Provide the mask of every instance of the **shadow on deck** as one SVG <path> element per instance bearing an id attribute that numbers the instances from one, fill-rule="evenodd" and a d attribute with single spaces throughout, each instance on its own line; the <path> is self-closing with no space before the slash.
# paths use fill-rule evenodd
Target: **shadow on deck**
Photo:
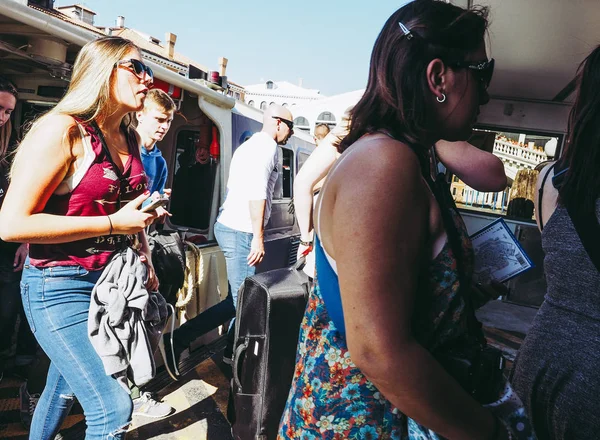
<path id="1" fill-rule="evenodd" d="M 226 344 L 225 335 L 208 345 L 198 348 L 187 358 L 182 360 L 180 369 L 183 377 L 175 383 L 162 367 L 152 382 L 145 389 L 152 392 L 176 409 L 175 413 L 165 419 L 157 420 L 138 416 L 134 417 L 127 438 L 133 440 L 155 439 L 160 440 L 182 439 L 207 440 L 232 440 L 229 424 L 225 416 L 226 412 L 229 386 L 222 361 L 222 352 Z M 538 309 L 497 301 L 492 301 L 477 311 L 477 315 L 484 327 L 484 331 L 489 343 L 503 351 L 510 367 Z M 23 381 L 16 376 L 7 376 L 0 383 L 0 438 L 14 440 L 28 440 L 28 433 L 20 423 L 19 408 L 19 387 Z M 77 404 L 66 420 L 57 440 L 84 440 L 85 425 L 81 408 Z"/>
<path id="2" fill-rule="evenodd" d="M 222 353 L 226 343 L 225 338 L 221 337 L 215 341 L 194 351 L 188 358 L 182 360 L 181 367 L 182 378 L 174 383 L 164 368 L 160 368 L 154 380 L 145 388 L 176 409 L 175 413 L 164 419 L 156 420 L 145 417 L 135 416 L 127 436 L 127 439 L 138 440 L 154 439 L 158 440 L 185 439 L 227 440 L 232 439 L 229 424 L 225 416 L 228 396 L 228 380 L 223 372 Z M 23 440 L 28 439 L 28 431 L 20 424 L 19 405 L 19 387 L 24 381 L 17 376 L 13 375 L 4 378 L 0 383 L 0 439 Z M 85 436 L 85 423 L 80 405 L 76 405 L 66 419 L 62 430 L 55 440 L 83 440 Z"/>

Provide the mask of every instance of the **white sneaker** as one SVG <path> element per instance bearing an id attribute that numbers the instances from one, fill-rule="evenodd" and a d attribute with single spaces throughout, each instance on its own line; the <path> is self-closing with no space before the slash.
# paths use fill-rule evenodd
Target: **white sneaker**
<path id="1" fill-rule="evenodd" d="M 133 399 L 133 416 L 143 416 L 158 419 L 166 417 L 175 412 L 175 409 L 163 402 L 158 401 L 154 399 L 151 393 L 147 392 L 142 392 L 139 398 Z"/>

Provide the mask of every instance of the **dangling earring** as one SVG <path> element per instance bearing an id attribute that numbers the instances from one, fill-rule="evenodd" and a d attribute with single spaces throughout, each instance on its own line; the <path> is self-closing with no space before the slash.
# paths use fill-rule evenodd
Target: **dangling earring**
<path id="1" fill-rule="evenodd" d="M 446 100 L 446 96 L 443 92 L 442 94 L 442 98 L 440 100 L 440 97 L 436 97 L 436 100 L 440 103 L 444 103 Z"/>

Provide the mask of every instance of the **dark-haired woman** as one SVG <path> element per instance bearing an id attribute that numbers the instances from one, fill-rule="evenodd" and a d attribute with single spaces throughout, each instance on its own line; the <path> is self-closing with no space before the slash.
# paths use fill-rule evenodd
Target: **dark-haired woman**
<path id="1" fill-rule="evenodd" d="M 27 244 L 10 243 L 0 240 L 0 356 L 10 351 L 17 316 L 22 312 L 19 284 L 24 261 L 27 255 Z M 13 154 L 14 140 L 11 120 L 11 116 L 16 106 L 18 95 L 16 87 L 7 79 L 0 75 L 0 206 L 1 208 L 9 183 L 8 176 Z M 29 328 L 25 323 L 20 323 L 17 342 L 17 350 L 15 362 L 16 366 L 22 366 L 33 361 L 37 345 Z M 0 358 L 0 379 L 1 379 L 5 359 Z"/>
<path id="2" fill-rule="evenodd" d="M 536 218 L 542 234 L 542 245 L 545 253 L 544 266 L 548 288 L 545 299 L 519 352 L 511 377 L 514 388 L 523 400 L 539 439 L 595 439 L 600 437 L 600 334 L 600 179 L 598 171 L 600 167 L 600 47 L 597 47 L 582 64 L 579 71 L 577 97 L 570 114 L 568 138 L 565 152 L 559 160 L 542 170 L 538 179 L 539 196 L 536 201 Z"/>
<path id="3" fill-rule="evenodd" d="M 465 10 L 442 1 L 414 0 L 395 12 L 386 22 L 373 48 L 367 90 L 351 112 L 350 131 L 337 148 L 343 153 L 328 175 L 315 211 L 316 284 L 309 299 L 301 329 L 294 378 L 278 434 L 280 439 L 508 439 L 506 426 L 472 396 L 476 391 L 461 372 L 461 363 L 475 365 L 483 356 L 485 342 L 468 294 L 472 269 L 472 248 L 460 216 L 447 202 L 448 191 L 431 180 L 430 147 L 442 138 L 449 141 L 467 140 L 480 107 L 489 101 L 487 91 L 494 63 L 487 58 L 483 39 L 487 28 L 486 10 Z"/>
<path id="4" fill-rule="evenodd" d="M 4 240 L 30 243 L 29 256 L 23 271 L 21 295 L 28 322 L 40 345 L 51 361 L 45 388 L 36 407 L 30 431 L 30 439 L 53 440 L 76 398 L 83 408 L 87 426 L 86 440 L 124 439 L 131 418 L 132 404 L 129 393 L 111 376 L 106 375 L 102 361 L 88 338 L 88 314 L 92 289 L 112 257 L 121 247 L 131 246 L 135 234 L 141 242 L 140 257 L 147 265 L 147 290 L 156 290 L 159 284 L 152 267 L 144 230 L 156 217 L 156 213 L 146 213 L 137 209 L 149 195 L 139 149 L 140 141 L 134 130 L 124 125 L 124 116 L 142 108 L 153 74 L 141 60 L 139 49 L 130 41 L 117 37 L 105 37 L 86 44 L 77 55 L 68 92 L 55 107 L 35 122 L 17 150 L 11 174 L 11 183 L 0 213 L 0 234 Z"/>

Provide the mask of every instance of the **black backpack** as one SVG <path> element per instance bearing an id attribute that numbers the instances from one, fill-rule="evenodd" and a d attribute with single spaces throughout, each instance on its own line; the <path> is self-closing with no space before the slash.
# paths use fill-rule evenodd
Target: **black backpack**
<path id="1" fill-rule="evenodd" d="M 147 235 L 149 245 L 151 252 L 153 265 L 160 284 L 160 292 L 170 304 L 174 304 L 176 300 L 175 296 L 177 292 L 183 285 L 185 278 L 185 272 L 186 262 L 184 245 L 179 235 L 176 231 L 154 230 Z"/>

